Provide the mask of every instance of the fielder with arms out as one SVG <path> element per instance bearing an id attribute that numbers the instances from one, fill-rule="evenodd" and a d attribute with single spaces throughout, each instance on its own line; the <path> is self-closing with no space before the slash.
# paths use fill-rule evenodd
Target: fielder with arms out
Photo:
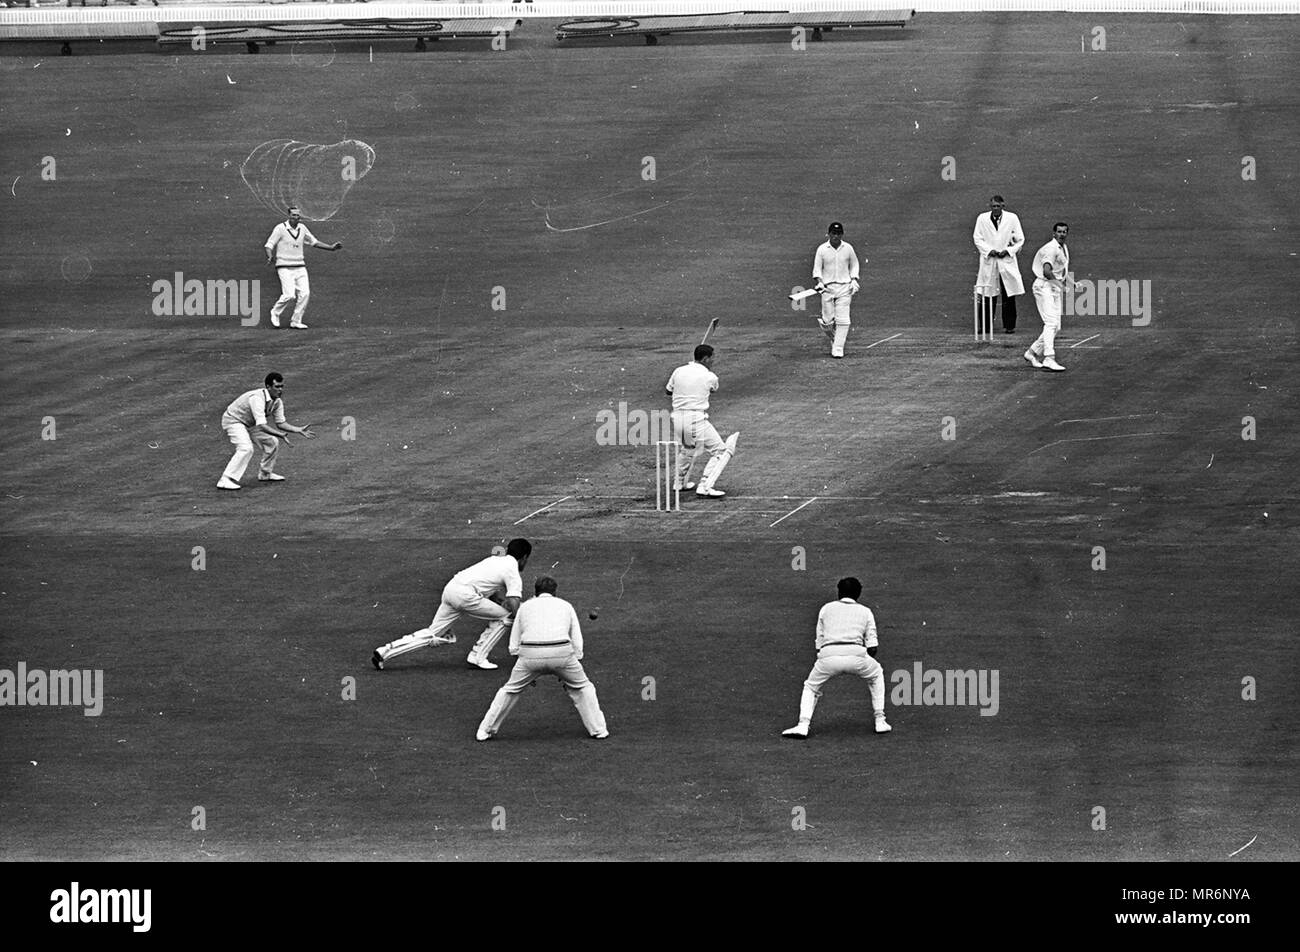
<path id="1" fill-rule="evenodd" d="M 821 695 L 822 685 L 838 674 L 855 674 L 868 682 L 874 713 L 876 734 L 893 730 L 886 720 L 884 707 L 885 697 L 883 668 L 875 659 L 878 643 L 874 616 L 871 610 L 857 601 L 863 590 L 858 578 L 846 577 L 837 582 L 838 600 L 824 605 L 819 613 L 816 630 L 817 659 L 803 687 L 798 725 L 783 731 L 783 736 L 799 739 L 807 739 L 812 717 Z"/>

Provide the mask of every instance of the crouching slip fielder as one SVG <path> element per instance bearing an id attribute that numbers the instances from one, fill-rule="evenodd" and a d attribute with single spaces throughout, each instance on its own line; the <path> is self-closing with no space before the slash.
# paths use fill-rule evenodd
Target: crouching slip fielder
<path id="1" fill-rule="evenodd" d="M 312 439 L 315 435 L 308 425 L 300 427 L 287 423 L 283 401 L 284 377 L 273 371 L 264 378 L 264 388 L 248 391 L 228 405 L 221 419 L 221 426 L 236 449 L 216 487 L 225 490 L 240 490 L 240 482 L 255 451 L 254 443 L 262 450 L 258 473 L 258 481 L 271 482 L 283 481 L 285 477 L 273 472 L 281 440 L 289 445 L 287 436 L 290 431 Z"/>
<path id="2" fill-rule="evenodd" d="M 856 578 L 848 577 L 838 581 L 838 601 L 827 603 L 819 613 L 816 631 L 817 660 L 803 687 L 798 725 L 783 732 L 783 736 L 803 739 L 808 736 L 810 723 L 821 693 L 822 686 L 831 678 L 840 674 L 855 674 L 868 682 L 875 719 L 875 732 L 884 733 L 892 730 L 885 717 L 884 702 L 884 676 L 882 667 L 875 659 L 878 642 L 874 617 L 869 608 L 857 602 L 862 592 L 862 585 Z"/>
<path id="3" fill-rule="evenodd" d="M 674 490 L 695 488 L 698 497 L 720 497 L 726 494 L 713 486 L 735 452 L 739 434 L 735 432 L 724 442 L 708 419 L 709 395 L 719 387 L 719 379 L 712 369 L 715 348 L 705 343 L 695 347 L 692 362 L 675 368 L 666 385 L 666 391 L 672 399 L 671 417 L 675 439 L 681 444 L 674 481 Z M 698 486 L 688 480 L 696 460 L 703 453 L 709 454 L 709 461 L 705 466 Z"/>
<path id="4" fill-rule="evenodd" d="M 522 596 L 521 573 L 531 552 L 531 545 L 526 539 L 516 538 L 508 543 L 505 555 L 493 555 L 459 572 L 444 586 L 440 605 L 429 626 L 377 648 L 372 655 L 372 664 L 380 671 L 392 658 L 429 645 L 454 644 L 458 638 L 449 630 L 459 618 L 466 615 L 490 621 L 467 657 L 468 664 L 487 670 L 495 669 L 499 666 L 488 660 L 489 653 L 511 623 Z"/>
<path id="5" fill-rule="evenodd" d="M 584 652 L 582 635 L 577 615 L 570 602 L 554 596 L 558 586 L 554 578 L 543 575 L 535 581 L 536 597 L 526 602 L 518 609 L 509 644 L 510 653 L 518 658 L 509 680 L 497 693 L 476 733 L 477 741 L 485 741 L 494 737 L 518 700 L 521 693 L 543 675 L 554 675 L 559 679 L 575 706 L 589 735 L 599 740 L 608 737 L 606 722 L 594 687 L 588 679 L 580 662 Z"/>

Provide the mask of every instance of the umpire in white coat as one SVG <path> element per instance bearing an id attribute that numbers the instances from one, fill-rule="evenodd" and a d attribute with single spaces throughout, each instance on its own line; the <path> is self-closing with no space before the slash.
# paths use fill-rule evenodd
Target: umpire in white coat
<path id="1" fill-rule="evenodd" d="M 497 693 L 476 733 L 476 740 L 485 741 L 494 737 L 516 703 L 521 693 L 543 675 L 554 675 L 560 680 L 578 712 L 589 735 L 597 739 L 609 737 L 604 715 L 600 708 L 596 691 L 580 663 L 584 650 L 582 634 L 576 612 L 568 601 L 554 596 L 558 586 L 554 578 L 543 575 L 537 578 L 535 584 L 536 597 L 523 603 L 517 610 L 508 650 L 518 658 L 509 680 Z"/>
<path id="2" fill-rule="evenodd" d="M 1001 294 L 1004 332 L 1009 334 L 1015 332 L 1017 318 L 1015 297 L 1025 293 L 1016 255 L 1026 241 L 1017 214 L 1005 210 L 1005 203 L 1002 195 L 994 195 L 989 202 L 989 211 L 978 215 L 972 239 L 980 256 L 975 291 L 981 295 L 983 308 L 980 313 L 991 333 L 993 303 L 992 299 Z"/>

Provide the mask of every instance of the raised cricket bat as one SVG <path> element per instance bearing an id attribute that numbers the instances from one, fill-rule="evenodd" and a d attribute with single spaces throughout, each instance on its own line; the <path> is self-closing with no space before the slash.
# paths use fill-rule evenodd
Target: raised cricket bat
<path id="1" fill-rule="evenodd" d="M 801 291 L 792 293 L 788 295 L 789 299 L 796 302 L 820 293 L 814 288 L 809 288 Z"/>
<path id="2" fill-rule="evenodd" d="M 719 323 L 719 319 L 714 317 L 711 321 L 702 338 L 701 344 L 705 344 L 711 334 L 717 327 Z"/>

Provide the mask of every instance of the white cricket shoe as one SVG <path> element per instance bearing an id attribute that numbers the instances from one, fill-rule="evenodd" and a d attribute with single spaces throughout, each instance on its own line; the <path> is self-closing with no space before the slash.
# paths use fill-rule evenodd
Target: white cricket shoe
<path id="1" fill-rule="evenodd" d="M 467 657 L 467 664 L 485 670 L 494 670 L 498 668 L 498 665 L 484 658 L 478 657 L 472 654 Z"/>
<path id="2" fill-rule="evenodd" d="M 272 473 L 259 474 L 258 479 L 260 481 L 265 481 L 276 482 L 285 480 L 285 476 L 271 472 Z"/>
<path id="3" fill-rule="evenodd" d="M 270 322 L 273 327 L 279 328 L 281 325 L 278 317 L 273 314 L 270 317 Z"/>
<path id="4" fill-rule="evenodd" d="M 888 724 L 884 716 L 878 716 L 875 721 L 875 733 L 886 733 L 892 731 L 892 726 Z"/>
<path id="5" fill-rule="evenodd" d="M 1041 365 L 1043 370 L 1058 372 L 1064 371 L 1067 369 L 1058 363 L 1057 362 L 1054 357 L 1045 357 Z"/>
<path id="6" fill-rule="evenodd" d="M 727 494 L 723 491 L 710 488 L 706 489 L 701 487 L 696 489 L 697 496 L 709 498 L 715 498 L 722 497 Z"/>
<path id="7" fill-rule="evenodd" d="M 803 722 L 782 732 L 782 736 L 800 739 L 807 739 L 809 732 L 809 725 Z"/>
<path id="8" fill-rule="evenodd" d="M 607 730 L 600 733 L 593 734 L 590 736 L 594 739 L 607 739 L 610 735 Z"/>
<path id="9" fill-rule="evenodd" d="M 304 323 L 292 323 L 288 326 L 293 329 L 308 329 L 308 325 Z"/>
<path id="10" fill-rule="evenodd" d="M 1027 350 L 1022 357 L 1035 369 L 1040 369 L 1043 367 L 1043 363 L 1039 360 L 1032 350 Z"/>
<path id="11" fill-rule="evenodd" d="M 481 728 L 476 731 L 476 741 L 489 741 L 494 736 Z"/>
<path id="12" fill-rule="evenodd" d="M 697 484 L 692 481 L 690 482 L 681 483 L 675 482 L 673 484 L 673 490 L 675 491 L 690 490 L 695 489 Z"/>
<path id="13" fill-rule="evenodd" d="M 239 483 L 223 476 L 216 485 L 218 489 L 229 490 L 239 490 L 241 487 Z"/>

